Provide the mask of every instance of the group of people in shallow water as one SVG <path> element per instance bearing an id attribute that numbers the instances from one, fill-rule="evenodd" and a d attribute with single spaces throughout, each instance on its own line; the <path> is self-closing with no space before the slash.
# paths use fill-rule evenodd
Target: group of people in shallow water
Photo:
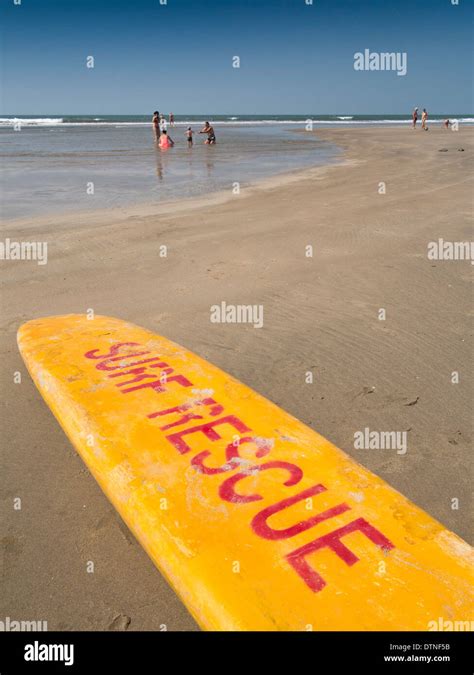
<path id="1" fill-rule="evenodd" d="M 174 146 L 174 142 L 168 134 L 168 124 L 164 115 L 160 115 L 159 111 L 154 111 L 152 119 L 152 123 L 155 141 L 160 149 L 167 149 Z M 199 133 L 208 135 L 204 143 L 208 145 L 214 145 L 216 142 L 216 137 L 213 127 L 207 120 Z M 192 127 L 188 127 L 185 133 L 185 135 L 188 147 L 193 147 L 193 137 L 194 133 Z M 174 127 L 174 117 L 173 113 L 169 113 L 169 126 Z"/>

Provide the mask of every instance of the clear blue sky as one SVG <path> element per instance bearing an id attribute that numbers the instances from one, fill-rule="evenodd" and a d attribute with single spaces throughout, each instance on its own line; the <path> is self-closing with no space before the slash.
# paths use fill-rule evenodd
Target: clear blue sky
<path id="1" fill-rule="evenodd" d="M 167 0 L 167 5 L 160 5 L 160 0 L 25 0 L 17 7 L 12 0 L 0 0 L 0 22 L 2 26 L 2 96 L 0 114 L 146 114 L 155 109 L 177 113 L 251 114 L 406 113 L 415 105 L 427 107 L 431 113 L 472 113 L 472 24 L 474 0 L 460 0 L 457 6 L 446 0 L 314 0 L 311 7 L 302 0 Z M 367 49 L 380 52 L 408 52 L 408 74 L 401 78 L 393 72 L 360 72 L 353 70 L 354 53 Z M 85 68 L 87 55 L 95 56 L 95 69 Z M 232 68 L 232 57 L 240 56 L 241 69 Z"/>

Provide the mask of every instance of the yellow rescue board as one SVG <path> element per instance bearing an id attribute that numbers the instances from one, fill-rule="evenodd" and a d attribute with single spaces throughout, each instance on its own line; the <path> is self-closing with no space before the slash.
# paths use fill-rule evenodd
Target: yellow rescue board
<path id="1" fill-rule="evenodd" d="M 203 629 L 215 630 L 426 630 L 441 617 L 447 620 L 469 620 L 472 606 L 471 548 L 462 540 L 307 426 L 213 365 L 161 336 L 112 317 L 70 315 L 33 320 L 22 326 L 17 337 L 21 354 L 40 392 L 104 492 L 160 570 L 164 574 Z"/>

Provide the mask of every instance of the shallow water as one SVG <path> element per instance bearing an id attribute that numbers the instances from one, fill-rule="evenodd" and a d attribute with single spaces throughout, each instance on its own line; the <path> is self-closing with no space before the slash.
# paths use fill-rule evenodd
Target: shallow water
<path id="1" fill-rule="evenodd" d="M 232 190 L 235 183 L 239 183 L 242 188 L 257 180 L 278 174 L 335 161 L 341 151 L 333 145 L 319 140 L 312 134 L 297 134 L 280 125 L 216 126 L 217 146 L 203 145 L 204 135 L 196 135 L 194 147 L 189 150 L 184 135 L 186 126 L 180 125 L 168 131 L 176 144 L 174 148 L 163 152 L 154 148 L 151 126 L 23 126 L 19 132 L 10 127 L 0 128 L 0 155 L 3 167 L 1 181 L 1 211 L 3 218 L 19 218 L 51 213 L 129 205 L 142 202 L 159 203 L 177 198 L 197 196 L 223 189 Z M 195 124 L 193 130 L 198 132 L 200 125 Z"/>

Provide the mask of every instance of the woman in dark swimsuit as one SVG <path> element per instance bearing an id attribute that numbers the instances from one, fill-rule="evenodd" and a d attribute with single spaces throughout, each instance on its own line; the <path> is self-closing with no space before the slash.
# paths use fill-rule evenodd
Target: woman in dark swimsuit
<path id="1" fill-rule="evenodd" d="M 160 120 L 158 111 L 154 111 L 152 119 L 153 129 L 155 140 L 157 142 L 159 141 L 160 133 L 160 128 L 159 124 Z"/>

